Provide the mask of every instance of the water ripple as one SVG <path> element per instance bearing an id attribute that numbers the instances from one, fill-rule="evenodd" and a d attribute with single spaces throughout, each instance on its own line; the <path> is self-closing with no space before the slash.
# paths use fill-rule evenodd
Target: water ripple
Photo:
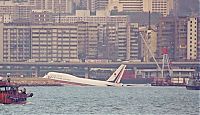
<path id="1" fill-rule="evenodd" d="M 28 104 L 24 105 L 0 105 L 0 115 L 26 115 L 28 114 L 33 115 L 37 114 L 46 115 L 52 115 L 56 114 L 63 115 L 69 114 L 70 115 L 106 115 L 153 115 L 159 115 L 163 114 L 170 115 L 199 115 L 200 104 L 199 103 L 199 91 L 189 91 L 184 88 L 174 87 L 112 87 L 79 87 L 68 86 L 64 87 L 27 87 L 27 90 L 33 92 L 34 96 L 28 100 Z"/>

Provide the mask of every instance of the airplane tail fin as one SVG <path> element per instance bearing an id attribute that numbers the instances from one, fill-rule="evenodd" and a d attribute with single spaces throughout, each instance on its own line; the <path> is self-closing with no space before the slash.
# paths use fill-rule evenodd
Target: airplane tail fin
<path id="1" fill-rule="evenodd" d="M 124 64 L 120 65 L 118 69 L 113 73 L 107 81 L 109 82 L 120 83 L 122 77 L 125 69 L 126 67 L 126 65 L 122 65 Z"/>

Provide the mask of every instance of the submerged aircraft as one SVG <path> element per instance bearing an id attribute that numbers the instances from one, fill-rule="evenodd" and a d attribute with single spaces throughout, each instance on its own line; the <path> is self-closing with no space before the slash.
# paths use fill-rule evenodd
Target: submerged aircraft
<path id="1" fill-rule="evenodd" d="M 123 86 L 122 82 L 121 84 L 120 82 L 123 75 L 124 71 L 126 67 L 126 65 L 122 65 L 124 64 L 120 65 L 118 69 L 110 76 L 108 80 L 105 81 L 90 79 L 77 77 L 69 74 L 63 73 L 54 72 L 50 72 L 46 75 L 43 77 L 45 78 L 54 79 L 52 80 L 58 81 L 62 83 L 70 84 L 72 85 L 89 86 Z"/>

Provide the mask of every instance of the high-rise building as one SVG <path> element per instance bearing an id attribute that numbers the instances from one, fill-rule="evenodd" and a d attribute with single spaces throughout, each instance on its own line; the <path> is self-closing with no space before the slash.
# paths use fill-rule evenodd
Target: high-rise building
<path id="1" fill-rule="evenodd" d="M 198 28 L 197 29 L 198 25 L 198 21 L 197 17 L 190 17 L 187 23 L 187 59 L 190 60 L 196 60 L 197 58 L 197 46 L 198 48 L 197 44 Z"/>
<path id="2" fill-rule="evenodd" d="M 166 17 L 161 20 L 158 27 L 158 40 L 157 44 L 158 46 L 157 51 L 160 52 L 158 57 L 161 57 L 162 53 L 162 51 L 160 51 L 163 47 L 168 49 L 169 51 L 169 57 L 174 60 L 176 61 L 197 60 L 199 59 L 199 35 L 198 31 L 199 31 L 199 25 L 198 17 L 194 16 L 185 16 L 179 17 L 174 16 L 170 17 Z"/>
<path id="3" fill-rule="evenodd" d="M 8 24 L 2 24 L 0 28 L 2 29 L 0 29 L 1 41 L 1 60 L 7 62 L 20 62 L 25 61 L 29 59 L 30 59 L 31 55 L 31 32 L 30 25 L 28 24 L 14 24 L 10 23 Z"/>
<path id="4" fill-rule="evenodd" d="M 7 24 L 2 24 L 0 28 L 0 33 L 1 43 L 0 48 L 2 48 L 0 54 L 1 54 L 0 58 L 2 61 L 9 62 L 22 62 L 27 61 L 31 59 L 38 62 L 45 62 L 56 61 L 60 62 L 65 61 L 71 61 L 78 60 L 78 57 L 77 26 L 76 24 L 61 24 L 63 25 L 56 24 L 58 25 L 50 24 L 38 24 L 14 23 L 11 23 Z"/>
<path id="5" fill-rule="evenodd" d="M 165 16 L 169 15 L 172 10 L 173 10 L 174 6 L 174 2 L 173 1 L 175 0 L 109 0 L 110 2 L 109 6 L 111 7 L 112 6 L 114 7 L 113 10 L 118 9 L 120 9 L 122 6 L 123 11 L 126 12 L 155 12 L 160 13 L 164 16 Z M 120 4 L 116 4 L 117 1 Z"/>
<path id="6" fill-rule="evenodd" d="M 173 10 L 174 6 L 174 0 L 143 0 L 143 11 L 146 12 L 150 11 L 151 12 L 156 12 L 160 13 L 164 16 L 165 16 L 169 15 L 172 10 Z"/>
<path id="7" fill-rule="evenodd" d="M 30 22 L 31 9 L 34 7 L 28 4 L 22 4 L 14 3 L 10 1 L 5 1 L 7 2 L 0 1 L 0 19 L 1 19 L 0 21 L 4 23 L 17 22 Z"/>
<path id="8" fill-rule="evenodd" d="M 74 16 L 61 16 L 61 22 L 59 23 L 76 23 L 83 22 L 83 26 L 88 25 L 82 29 L 88 29 L 88 32 L 84 32 L 81 35 L 83 39 L 82 40 L 90 40 L 88 41 L 99 39 L 97 40 L 98 44 L 97 51 L 98 58 L 104 58 L 114 60 L 118 59 L 125 60 L 130 57 L 134 59 L 139 56 L 138 55 L 136 50 L 138 50 L 138 45 L 132 45 L 137 43 L 135 42 L 130 42 L 134 44 L 128 45 L 131 46 L 131 50 L 134 49 L 134 53 L 128 54 L 130 51 L 127 54 L 128 40 L 129 36 L 128 23 L 128 17 L 126 16 L 110 16 L 107 14 L 103 12 L 104 13 L 97 12 L 96 15 L 90 15 L 90 11 L 77 11 L 76 15 Z M 99 29 L 98 30 L 98 36 L 94 35 L 91 36 L 96 36 L 97 38 L 90 39 L 90 33 L 93 34 L 91 33 L 96 33 L 96 29 L 94 32 L 89 32 L 92 31 L 88 27 L 90 27 L 91 23 L 92 24 L 96 25 Z M 138 34 L 131 33 L 131 40 L 133 39 L 137 39 L 138 35 Z M 131 32 L 135 31 L 138 26 L 131 25 Z M 86 49 L 93 45 L 88 45 L 85 50 L 87 51 L 84 52 L 88 52 L 90 51 Z M 59 19 L 60 18 L 56 17 L 57 24 Z M 93 56 L 95 56 L 95 54 L 93 51 Z M 88 39 L 85 38 L 89 37 L 88 38 Z M 94 44 L 94 43 L 95 42 L 91 43 Z"/>
<path id="9" fill-rule="evenodd" d="M 118 0 L 121 5 L 122 3 L 123 9 L 123 11 L 128 12 L 142 12 L 143 10 L 143 0 Z"/>
<path id="10" fill-rule="evenodd" d="M 87 6 L 87 10 L 91 10 L 89 11 L 94 12 L 97 10 L 105 10 L 108 5 L 109 0 L 80 0 L 82 1 L 82 5 L 85 6 Z"/>
<path id="11" fill-rule="evenodd" d="M 177 17 L 175 21 L 175 45 L 176 43 L 175 48 L 175 60 L 180 60 L 184 61 L 182 60 L 187 60 L 187 55 L 186 57 L 187 53 L 187 25 L 188 17 Z"/>
<path id="12" fill-rule="evenodd" d="M 3 59 L 3 23 L 0 23 L 0 60 L 2 63 Z"/>
<path id="13" fill-rule="evenodd" d="M 109 0 L 96 0 L 96 10 L 105 10 L 109 2 Z"/>
<path id="14" fill-rule="evenodd" d="M 198 20 L 198 32 L 197 43 L 198 41 L 197 45 L 198 49 L 197 47 L 197 60 L 200 61 L 200 15 L 197 20 Z"/>
<path id="15" fill-rule="evenodd" d="M 89 1 L 88 3 L 88 0 L 79 0 L 81 1 L 77 1 L 75 2 L 76 6 L 76 10 L 89 10 L 88 5 Z"/>
<path id="16" fill-rule="evenodd" d="M 96 24 L 88 23 L 88 31 L 87 29 L 88 37 L 88 51 L 87 58 L 92 59 L 97 59 L 98 57 L 98 47 L 97 49 L 98 45 L 98 26 L 100 25 Z"/>
<path id="17" fill-rule="evenodd" d="M 78 46 L 77 37 L 77 25 L 75 24 L 58 24 L 56 25 L 53 24 L 49 25 L 31 25 L 31 39 L 32 37 L 31 44 L 31 59 L 33 59 L 36 61 L 44 62 L 57 61 L 57 62 L 74 60 L 78 59 L 77 46 Z"/>
<path id="18" fill-rule="evenodd" d="M 78 22 L 76 23 L 78 27 L 78 53 L 79 59 L 83 60 L 88 59 L 97 59 L 98 57 L 97 51 L 98 49 L 97 50 L 98 44 L 98 24 L 91 23 L 85 22 Z"/>
<path id="19" fill-rule="evenodd" d="M 128 43 L 127 48 L 128 49 L 127 52 L 128 58 L 126 59 L 136 60 L 140 59 L 140 47 L 139 49 L 140 44 L 138 43 L 140 43 L 139 36 L 139 24 L 137 23 L 130 23 L 129 31 L 130 31 L 129 35 L 129 39 L 127 41 L 127 45 Z M 129 54 L 131 55 L 128 55 Z"/>
<path id="20" fill-rule="evenodd" d="M 34 6 L 34 8 L 32 9 L 37 10 L 49 10 L 56 13 L 67 13 L 71 14 L 73 11 L 73 0 L 29 0 L 30 5 Z"/>
<path id="21" fill-rule="evenodd" d="M 168 54 L 170 59 L 174 59 L 175 53 L 174 55 L 175 51 L 174 52 L 175 48 L 175 38 L 174 40 L 175 34 L 175 17 L 162 17 L 159 22 L 158 27 L 157 42 L 157 58 L 160 58 L 161 59 L 163 54 L 162 50 L 163 48 L 167 48 L 168 50 Z"/>
<path id="22" fill-rule="evenodd" d="M 127 42 L 128 38 L 127 40 L 128 36 L 128 33 L 127 35 L 128 31 L 127 27 L 128 25 L 124 23 L 120 24 L 119 22 L 118 27 L 118 31 L 117 29 L 118 33 L 117 32 L 118 39 L 117 37 L 118 41 L 117 39 L 118 45 L 118 59 L 124 60 L 128 60 L 127 59 L 129 55 L 127 55 L 127 46 L 128 40 Z"/>
<path id="23" fill-rule="evenodd" d="M 122 11 L 125 12 L 147 12 L 151 11 L 152 12 L 156 12 L 160 13 L 164 16 L 168 16 L 173 9 L 174 5 L 174 0 L 80 0 L 80 9 L 86 9 L 92 11 L 90 12 L 94 12 L 98 10 L 108 10 L 106 11 L 116 10 L 120 12 Z"/>
<path id="24" fill-rule="evenodd" d="M 14 18 L 13 16 L 13 21 L 16 22 L 30 22 L 30 18 L 32 9 L 33 6 L 29 5 L 18 5 L 20 6 L 16 6 L 15 13 Z"/>

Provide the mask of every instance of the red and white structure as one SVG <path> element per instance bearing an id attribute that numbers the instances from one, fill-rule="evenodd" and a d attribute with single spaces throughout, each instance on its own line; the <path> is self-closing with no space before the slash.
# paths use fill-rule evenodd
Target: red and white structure
<path id="1" fill-rule="evenodd" d="M 168 53 L 168 49 L 167 48 L 163 48 L 162 51 L 163 55 L 162 64 L 161 74 L 163 78 L 164 76 L 164 71 L 168 71 L 169 73 L 170 78 L 172 75 L 172 70 L 170 66 L 170 63 Z M 166 68 L 167 65 L 167 70 Z"/>

